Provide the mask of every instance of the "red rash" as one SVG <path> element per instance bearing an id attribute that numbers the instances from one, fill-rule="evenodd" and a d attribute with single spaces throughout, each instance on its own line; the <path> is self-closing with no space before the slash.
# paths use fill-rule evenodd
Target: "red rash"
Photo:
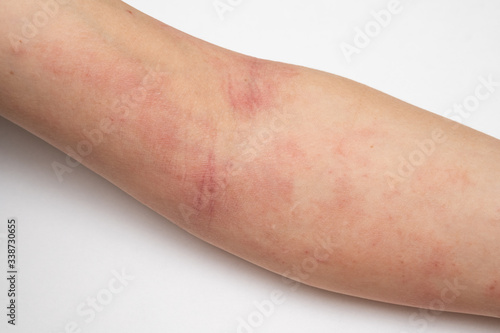
<path id="1" fill-rule="evenodd" d="M 219 160 L 218 145 L 223 138 L 217 138 L 217 131 L 214 124 L 208 119 L 190 119 L 191 124 L 198 124 L 201 131 L 205 134 L 204 141 L 192 147 L 185 147 L 188 160 L 185 182 L 191 189 L 184 191 L 183 202 L 198 213 L 193 217 L 199 229 L 204 223 L 208 226 L 214 219 L 221 220 L 229 219 L 227 215 L 234 215 L 233 208 L 239 205 L 240 193 L 229 193 L 234 186 L 238 188 L 241 177 L 246 180 L 252 179 L 254 185 L 265 176 L 265 181 L 256 185 L 249 196 L 259 204 L 251 214 L 263 211 L 263 205 L 268 206 L 270 198 L 280 198 L 293 187 L 292 180 L 283 177 L 282 171 L 278 170 L 269 178 L 271 167 L 263 167 L 257 156 L 250 161 L 241 161 L 246 156 L 243 151 L 237 152 L 235 158 L 228 160 Z M 253 119 L 261 112 L 272 113 L 281 105 L 280 86 L 284 84 L 283 73 L 287 78 L 295 74 L 285 71 L 272 72 L 271 67 L 264 61 L 243 57 L 237 59 L 238 65 L 227 63 L 221 58 L 216 55 L 209 55 L 206 60 L 220 73 L 228 73 L 224 78 L 223 83 L 219 88 L 222 97 L 230 111 L 230 116 L 241 117 L 247 120 Z M 288 146 L 290 153 L 297 153 L 296 147 Z M 262 149 L 269 149 L 269 143 L 262 144 Z M 261 154 L 261 144 L 255 156 Z M 236 224 L 239 218 L 235 217 L 231 220 Z M 229 166 L 236 164 L 234 170 Z M 266 190 L 266 195 L 259 195 Z M 248 133 L 253 134 L 251 127 Z M 283 206 L 281 203 L 275 207 Z M 258 169 L 253 168 L 258 165 Z"/>
<path id="2" fill-rule="evenodd" d="M 242 200 L 239 198 L 249 198 L 239 210 L 229 212 L 236 228 L 242 233 L 250 232 L 251 237 L 247 239 L 252 248 L 256 249 L 263 245 L 259 242 L 264 242 L 272 240 L 281 228 L 285 228 L 288 226 L 278 224 L 278 230 L 272 229 L 276 221 L 289 219 L 295 198 L 294 197 L 294 180 L 291 173 L 284 171 L 283 166 L 290 162 L 279 158 L 271 159 L 266 156 L 263 158 L 257 158 L 252 162 L 244 166 L 241 175 L 237 179 L 233 179 L 237 193 L 230 192 L 230 200 Z M 253 223 L 253 227 L 249 229 L 247 223 Z"/>
<path id="3" fill-rule="evenodd" d="M 271 68 L 269 64 L 261 60 L 252 58 L 244 58 L 239 61 L 244 65 L 237 64 L 234 68 L 245 68 L 241 71 L 227 70 L 231 64 L 223 64 L 219 59 L 209 61 L 218 68 L 228 73 L 221 88 L 223 96 L 226 96 L 228 102 L 235 114 L 246 119 L 252 119 L 261 112 L 269 112 L 275 110 L 281 106 L 283 101 L 286 97 L 282 94 L 288 90 L 282 87 L 286 84 L 288 79 L 298 74 L 288 69 L 280 68 Z"/>
<path id="4" fill-rule="evenodd" d="M 233 79 L 231 76 L 228 81 L 228 92 L 232 108 L 238 113 L 247 116 L 252 117 L 256 115 L 259 110 L 270 107 L 270 98 L 269 94 L 271 87 L 268 82 L 263 82 L 258 76 L 257 70 L 256 70 L 254 65 L 251 71 L 251 78 Z"/>
<path id="5" fill-rule="evenodd" d="M 304 159 L 306 156 L 306 152 L 301 148 L 297 142 L 298 140 L 289 139 L 285 140 L 281 140 L 278 138 L 274 144 L 276 151 L 280 152 L 280 154 L 284 154 L 294 159 Z M 274 135 L 279 135 L 279 133 L 275 133 Z"/>
<path id="6" fill-rule="evenodd" d="M 40 65 L 43 70 L 53 74 L 56 80 L 75 82 L 81 83 L 88 92 L 94 91 L 98 93 L 105 92 L 119 96 L 124 92 L 135 88 L 141 84 L 143 74 L 136 70 L 130 70 L 138 68 L 138 64 L 130 59 L 120 60 L 113 63 L 100 60 L 97 52 L 83 49 L 79 50 L 73 54 L 67 49 L 55 42 L 47 43 L 41 44 L 37 44 L 33 51 L 39 54 L 38 58 Z"/>
<path id="7" fill-rule="evenodd" d="M 494 299 L 500 299 L 500 288 L 498 285 L 498 280 L 494 280 L 487 288 L 486 294 L 490 297 Z"/>

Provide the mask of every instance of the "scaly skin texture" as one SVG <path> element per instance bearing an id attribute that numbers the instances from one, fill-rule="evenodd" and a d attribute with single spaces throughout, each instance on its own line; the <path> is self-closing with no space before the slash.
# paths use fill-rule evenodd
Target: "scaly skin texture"
<path id="1" fill-rule="evenodd" d="M 0 114 L 64 151 L 184 229 L 206 241 L 265 268 L 301 282 L 332 291 L 399 304 L 500 317 L 499 261 L 500 247 L 500 145 L 497 140 L 434 115 L 355 82 L 319 71 L 247 57 L 210 45 L 156 21 L 118 1 L 73 1 L 59 8 L 57 15 L 32 40 L 14 39 L 0 41 Z M 5 1 L 1 6 L 0 31 L 15 31 L 22 17 L 38 9 L 35 1 Z M 391 174 L 402 158 L 408 156 L 424 145 L 428 151 L 410 177 L 398 179 Z"/>

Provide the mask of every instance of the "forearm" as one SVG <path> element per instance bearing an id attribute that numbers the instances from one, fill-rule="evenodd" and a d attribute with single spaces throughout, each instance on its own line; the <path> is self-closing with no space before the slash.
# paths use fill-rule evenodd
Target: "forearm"
<path id="1" fill-rule="evenodd" d="M 212 52 L 212 47 L 150 18 L 118 1 L 76 1 L 60 6 L 58 12 L 34 37 L 15 45 L 2 38 L 1 87 L 0 97 L 3 116 L 24 127 L 127 190 L 138 191 L 143 187 L 143 200 L 152 206 L 158 195 L 149 194 L 159 190 L 162 185 L 163 197 L 158 199 L 166 211 L 175 211 L 176 202 L 166 196 L 177 197 L 182 185 L 177 179 L 183 171 L 178 168 L 189 160 L 193 165 L 204 164 L 199 160 L 206 157 L 199 152 L 214 144 L 204 134 L 215 130 L 212 119 L 216 117 L 222 122 L 224 115 L 217 99 L 219 87 L 209 84 L 209 78 L 217 81 L 218 71 L 207 63 L 204 54 Z M 35 1 L 18 11 L 18 4 L 11 4 L 5 14 L 11 22 L 1 30 L 21 34 L 22 17 L 29 17 L 40 9 Z M 89 138 L 93 132 L 97 137 L 102 133 L 102 142 L 94 142 Z M 158 178 L 162 178 L 162 184 L 157 184 Z M 143 174 L 137 170 L 150 170 Z M 71 167 L 77 164 L 73 162 L 67 165 Z"/>
<path id="2" fill-rule="evenodd" d="M 17 45 L 3 40 L 0 46 L 0 113 L 71 155 L 146 204 L 195 235 L 270 270 L 321 288 L 369 298 L 424 307 L 441 298 L 448 282 L 458 279 L 460 295 L 445 293 L 447 310 L 500 316 L 499 272 L 500 199 L 500 146 L 497 140 L 450 122 L 354 82 L 312 70 L 253 59 L 223 50 L 178 32 L 118 2 L 88 2 L 76 0 L 61 6 L 57 15 L 32 38 Z M 23 17 L 38 10 L 37 4 L 24 1 L 23 9 L 7 4 L 8 20 L 0 20 L 2 31 L 18 33 Z M 412 159 L 417 165 L 403 175 L 397 172 L 401 159 Z M 64 169 L 59 169 L 59 177 L 65 177 Z"/>

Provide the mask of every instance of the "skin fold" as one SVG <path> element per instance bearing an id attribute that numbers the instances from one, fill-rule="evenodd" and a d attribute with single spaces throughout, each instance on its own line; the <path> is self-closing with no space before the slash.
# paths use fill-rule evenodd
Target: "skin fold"
<path id="1" fill-rule="evenodd" d="M 331 291 L 397 304 L 498 317 L 500 315 L 500 141 L 350 80 L 324 72 L 245 56 L 208 44 L 157 21 L 119 1 L 58 1 L 47 23 L 29 38 L 22 32 L 23 18 L 30 18 L 41 9 L 36 1 L 4 1 L 0 6 L 0 32 L 9 37 L 0 41 L 0 115 L 19 125 L 68 154 L 67 164 L 52 166 L 60 179 L 80 162 L 192 234 L 253 263 L 297 281 Z"/>

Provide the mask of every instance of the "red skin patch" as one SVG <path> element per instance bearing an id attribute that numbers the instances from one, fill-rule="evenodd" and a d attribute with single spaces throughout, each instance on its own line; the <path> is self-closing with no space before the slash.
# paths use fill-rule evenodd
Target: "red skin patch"
<path id="1" fill-rule="evenodd" d="M 37 58 L 42 69 L 47 72 L 52 73 L 54 78 L 63 82 L 67 81 L 74 85 L 79 84 L 86 89 L 101 92 L 107 92 L 118 96 L 139 86 L 144 75 L 141 71 L 137 70 L 141 66 L 135 61 L 115 57 L 111 54 L 102 55 L 103 50 L 95 51 L 84 49 L 71 50 L 60 45 L 54 41 L 36 45 Z M 119 59 L 110 63 L 112 58 Z"/>
<path id="2" fill-rule="evenodd" d="M 210 56 L 206 61 L 220 73 L 224 73 L 223 79 L 220 89 L 221 93 L 236 116 L 245 120 L 254 119 L 260 112 L 265 112 L 269 113 L 282 105 L 284 100 L 291 98 L 285 86 L 291 78 L 295 77 L 298 73 L 295 69 L 283 65 L 245 56 L 234 56 L 233 62 L 227 63 L 216 56 Z"/>
<path id="3" fill-rule="evenodd" d="M 157 175 L 151 180 L 170 193 L 168 199 L 182 204 L 185 208 L 194 213 L 186 221 L 186 216 L 174 220 L 192 232 L 206 238 L 206 234 L 213 220 L 218 218 L 219 208 L 224 199 L 227 180 L 224 175 L 225 168 L 222 162 L 218 160 L 216 149 L 217 132 L 213 124 L 202 115 L 178 107 L 179 103 L 175 99 L 170 100 L 165 92 L 160 101 L 153 101 L 149 107 L 147 103 L 143 104 L 144 110 L 138 119 L 138 124 L 142 127 L 140 139 L 145 150 L 149 152 L 150 157 L 157 168 Z M 163 86 L 164 91 L 169 91 L 168 87 Z"/>
<path id="4" fill-rule="evenodd" d="M 421 272 L 424 274 L 424 278 L 429 279 L 435 278 L 442 279 L 449 275 L 449 270 L 453 259 L 452 256 L 452 250 L 450 246 L 446 246 L 439 243 L 439 241 L 434 241 L 436 242 L 427 245 L 431 248 L 426 249 L 426 257 L 422 258 L 423 259 L 421 264 L 422 266 Z"/>
<path id="5" fill-rule="evenodd" d="M 500 288 L 499 281 L 495 279 L 487 286 L 486 291 L 486 295 L 494 299 L 500 300 Z"/>
<path id="6" fill-rule="evenodd" d="M 241 196 L 236 193 L 232 193 L 237 201 L 243 198 L 248 198 L 244 203 L 240 211 L 232 211 L 234 222 L 241 233 L 260 234 L 264 240 L 270 240 L 276 238 L 276 231 L 272 229 L 272 225 L 277 222 L 281 229 L 282 227 L 281 223 L 287 219 L 289 214 L 287 210 L 291 208 L 293 203 L 294 183 L 293 179 L 290 175 L 277 160 L 266 158 L 258 158 L 253 162 L 245 166 L 241 175 L 236 179 L 238 191 Z M 251 238 L 247 241 L 253 242 Z M 254 244 L 255 247 L 260 244 Z M 250 222 L 253 226 L 249 225 Z"/>
<path id="7" fill-rule="evenodd" d="M 242 77 L 236 77 L 229 75 L 227 81 L 227 90 L 232 109 L 239 114 L 248 117 L 253 117 L 261 110 L 273 107 L 273 99 L 271 95 L 273 94 L 273 87 L 271 82 L 265 79 L 264 70 L 263 65 L 258 61 L 254 61 L 249 64 L 248 75 L 242 75 Z"/>
<path id="8" fill-rule="evenodd" d="M 217 123 L 209 119 L 197 119 L 190 120 L 189 124 L 198 124 L 206 137 L 190 150 L 189 156 L 190 160 L 187 173 L 186 182 L 191 189 L 185 192 L 183 202 L 198 212 L 195 220 L 198 229 L 205 229 L 214 220 L 238 223 L 237 219 L 227 216 L 234 207 L 239 205 L 239 193 L 228 193 L 228 188 L 232 187 L 235 182 L 239 182 L 240 176 L 235 176 L 230 167 L 231 163 L 236 161 L 238 170 L 253 170 L 250 166 L 260 163 L 256 160 L 241 162 L 247 155 L 237 156 L 235 161 L 222 159 L 217 151 Z M 231 59 L 231 63 L 225 62 L 226 58 L 215 52 L 205 52 L 208 67 L 215 69 L 220 75 L 223 82 L 216 93 L 220 95 L 235 116 L 245 120 L 253 119 L 261 112 L 270 112 L 281 104 L 279 88 L 283 83 L 281 74 L 287 70 L 275 69 L 281 67 L 261 60 L 234 55 Z M 280 188 L 274 192 L 266 194 L 264 204 L 287 191 L 290 185 L 282 182 L 277 182 L 282 176 L 274 176 L 256 187 L 255 191 L 260 191 L 271 188 Z M 270 171 L 263 167 L 255 177 L 245 175 L 244 179 L 250 183 L 268 175 Z M 297 148 L 289 145 L 289 153 L 298 153 Z M 259 152 L 261 148 L 267 145 L 259 142 Z M 248 198 L 258 201 L 251 193 Z M 283 172 L 276 170 L 276 175 Z M 293 75 L 289 73 L 287 77 Z M 199 151 L 195 152 L 198 147 Z"/>
<path id="9" fill-rule="evenodd" d="M 278 138 L 275 143 L 274 145 L 276 150 L 280 152 L 280 154 L 284 154 L 291 157 L 292 158 L 298 160 L 304 159 L 306 156 L 306 152 L 298 145 L 297 140 L 291 139 L 286 139 L 282 140 Z M 278 135 L 280 134 L 275 134 Z"/>
<path id="10" fill-rule="evenodd" d="M 148 103 L 147 101 L 140 106 L 140 108 L 137 113 L 130 118 L 137 120 L 141 130 L 140 132 L 143 143 L 143 147 L 151 152 L 153 158 L 163 156 L 170 158 L 173 156 L 167 156 L 180 147 L 181 141 L 179 137 L 180 125 L 175 119 L 179 111 L 172 105 L 169 102 L 163 101 L 148 109 L 148 105 L 153 105 L 157 102 Z"/>

